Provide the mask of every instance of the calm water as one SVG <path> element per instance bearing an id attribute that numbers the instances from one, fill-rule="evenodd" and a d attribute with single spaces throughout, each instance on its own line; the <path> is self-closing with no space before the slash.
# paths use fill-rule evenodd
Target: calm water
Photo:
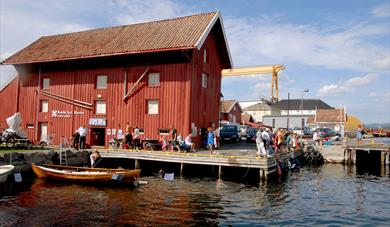
<path id="1" fill-rule="evenodd" d="M 218 184 L 215 180 L 199 179 L 176 179 L 171 183 L 160 178 L 152 177 L 143 177 L 150 184 L 135 188 L 114 188 L 47 183 L 37 179 L 31 182 L 26 182 L 22 185 L 9 184 L 1 186 L 0 201 L 0 220 L 1 226 L 71 226 L 156 225 L 190 225 L 194 226 L 217 225 L 301 225 L 309 226 L 320 225 L 375 225 L 384 226 L 390 224 L 390 179 L 388 171 L 383 177 L 374 176 L 369 174 L 357 175 L 354 168 L 335 164 L 329 164 L 316 168 L 303 167 L 299 173 L 295 173 L 281 180 L 276 179 L 256 186 L 226 181 Z"/>

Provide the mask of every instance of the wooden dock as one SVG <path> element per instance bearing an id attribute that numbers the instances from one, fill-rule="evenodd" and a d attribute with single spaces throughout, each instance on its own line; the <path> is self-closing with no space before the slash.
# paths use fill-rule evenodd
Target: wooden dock
<path id="1" fill-rule="evenodd" d="M 344 155 L 344 159 L 346 163 L 350 164 L 354 164 L 358 162 L 367 162 L 367 160 L 358 160 L 359 158 L 364 159 L 363 157 L 367 158 L 367 155 L 377 155 L 376 163 L 370 163 L 368 164 L 380 166 L 382 172 L 384 173 L 386 169 L 386 166 L 390 164 L 390 145 L 381 143 L 376 143 L 371 140 L 364 140 L 360 142 L 355 141 L 357 140 L 347 141 L 345 148 Z"/>
<path id="2" fill-rule="evenodd" d="M 139 167 L 139 162 L 144 160 L 173 163 L 180 163 L 180 173 L 181 175 L 186 164 L 204 165 L 213 166 L 218 166 L 218 177 L 221 178 L 221 167 L 241 167 L 258 169 L 259 171 L 260 178 L 265 178 L 270 174 L 276 172 L 277 168 L 277 162 L 274 157 L 255 157 L 255 151 L 220 150 L 220 155 L 210 155 L 208 151 L 200 151 L 193 153 L 184 153 L 165 151 L 167 152 L 157 151 L 133 150 L 101 150 L 100 153 L 103 158 L 122 158 L 135 160 L 135 167 Z M 279 159 L 282 161 L 289 159 L 294 152 L 295 157 L 302 155 L 302 151 L 293 151 L 285 153 L 279 154 Z"/>

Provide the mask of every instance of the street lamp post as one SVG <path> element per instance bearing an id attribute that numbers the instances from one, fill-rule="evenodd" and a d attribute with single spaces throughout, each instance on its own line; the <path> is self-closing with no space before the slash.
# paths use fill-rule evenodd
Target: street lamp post
<path id="1" fill-rule="evenodd" d="M 302 139 L 304 131 L 304 126 L 303 111 L 303 93 L 305 92 L 309 92 L 309 89 L 306 89 L 302 91 L 301 96 L 301 134 L 300 138 L 301 136 L 301 142 L 303 146 L 303 139 Z"/>

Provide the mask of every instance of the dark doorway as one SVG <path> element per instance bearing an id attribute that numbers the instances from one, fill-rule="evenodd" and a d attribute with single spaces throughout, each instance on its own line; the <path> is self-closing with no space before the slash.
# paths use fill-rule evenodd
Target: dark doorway
<path id="1" fill-rule="evenodd" d="M 94 146 L 105 146 L 105 128 L 91 128 L 91 145 Z"/>

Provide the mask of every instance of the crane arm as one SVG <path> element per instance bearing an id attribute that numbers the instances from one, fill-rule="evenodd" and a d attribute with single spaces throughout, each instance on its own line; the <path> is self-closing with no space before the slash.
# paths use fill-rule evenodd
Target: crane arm
<path id="1" fill-rule="evenodd" d="M 248 67 L 229 69 L 223 69 L 222 72 L 222 76 L 232 76 L 243 75 L 258 74 L 277 73 L 286 68 L 282 65 L 274 65 L 270 66 L 264 66 Z"/>

